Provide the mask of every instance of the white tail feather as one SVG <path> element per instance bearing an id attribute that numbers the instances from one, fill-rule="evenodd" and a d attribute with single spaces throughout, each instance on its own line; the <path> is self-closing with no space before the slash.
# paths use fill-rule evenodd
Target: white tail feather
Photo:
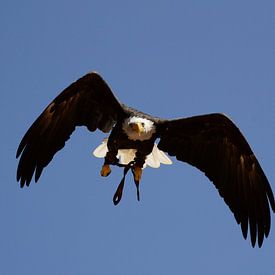
<path id="1" fill-rule="evenodd" d="M 156 146 L 156 151 L 158 155 L 158 160 L 159 158 L 160 163 L 168 165 L 171 165 L 172 163 L 171 159 L 161 150 L 159 149 L 158 148 L 156 144 L 155 145 L 154 149 Z"/>
<path id="2" fill-rule="evenodd" d="M 153 168 L 159 168 L 161 163 L 164 164 L 168 165 L 173 164 L 171 160 L 164 152 L 159 149 L 155 143 L 152 152 L 148 155 L 147 156 L 143 167 L 144 169 L 147 165 Z M 117 157 L 119 160 L 120 164 L 124 164 L 125 165 L 134 160 L 136 152 L 136 149 L 119 149 L 118 152 Z M 93 152 L 93 156 L 100 158 L 104 158 L 106 155 L 108 151 L 107 144 L 108 140 L 107 138 L 103 140 L 103 141 Z"/>
<path id="3" fill-rule="evenodd" d="M 145 161 L 147 165 L 153 168 L 159 168 L 160 166 L 160 161 L 158 157 L 158 153 L 159 149 L 157 147 L 155 143 L 152 151 L 151 154 L 150 154 L 146 157 L 146 161 Z"/>
<path id="4" fill-rule="evenodd" d="M 99 146 L 93 151 L 93 155 L 98 158 L 104 158 L 106 155 L 108 151 L 107 144 L 108 139 L 106 137 Z"/>

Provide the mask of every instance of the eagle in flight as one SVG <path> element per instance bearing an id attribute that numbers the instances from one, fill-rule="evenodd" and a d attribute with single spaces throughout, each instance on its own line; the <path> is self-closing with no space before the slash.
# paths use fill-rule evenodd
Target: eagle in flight
<path id="1" fill-rule="evenodd" d="M 249 227 L 252 246 L 258 241 L 259 248 L 269 233 L 271 224 L 270 206 L 275 213 L 275 204 L 272 189 L 259 163 L 246 140 L 238 128 L 227 116 L 217 113 L 170 120 L 151 116 L 120 103 L 102 77 L 96 71 L 87 74 L 69 86 L 52 101 L 35 121 L 24 136 L 18 148 L 16 156 L 20 158 L 17 170 L 17 179 L 22 187 L 29 186 L 33 176 L 37 182 L 43 170 L 49 163 L 55 154 L 64 147 L 65 143 L 77 126 L 85 126 L 92 132 L 98 129 L 105 133 L 110 133 L 109 137 L 93 151 L 95 156 L 104 158 L 104 163 L 101 170 L 101 176 L 107 176 L 111 173 L 111 165 L 124 167 L 124 175 L 113 198 L 114 204 L 118 204 L 121 198 L 126 174 L 130 170 L 137 188 L 137 195 L 139 200 L 139 184 L 144 166 L 159 167 L 160 163 L 171 164 L 171 160 L 165 153 L 191 165 L 202 171 L 213 182 L 219 193 L 233 213 L 238 224 L 240 224 L 243 236 L 246 240 Z"/>

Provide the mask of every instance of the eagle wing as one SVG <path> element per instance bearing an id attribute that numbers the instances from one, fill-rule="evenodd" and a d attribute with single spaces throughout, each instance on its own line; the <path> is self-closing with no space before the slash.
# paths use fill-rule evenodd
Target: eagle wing
<path id="1" fill-rule="evenodd" d="M 46 167 L 53 157 L 55 153 L 64 147 L 65 143 L 70 137 L 76 126 L 85 126 L 91 131 L 98 129 L 104 132 L 109 132 L 118 119 L 124 115 L 124 109 L 112 92 L 104 80 L 96 73 L 93 72 L 87 74 L 72 84 L 59 94 L 46 108 L 31 126 L 24 136 L 18 148 L 16 156 L 17 158 L 21 155 L 17 171 L 17 179 L 22 187 L 30 184 L 33 174 L 35 174 L 35 181 L 38 180 L 44 167 Z"/>
<path id="2" fill-rule="evenodd" d="M 254 247 L 258 235 L 258 245 L 261 246 L 264 238 L 268 236 L 270 229 L 270 212 L 269 203 L 275 213 L 275 206 L 274 197 L 271 188 L 267 179 L 255 156 L 246 140 L 240 131 L 231 120 L 224 115 L 220 114 L 205 115 L 167 121 L 163 123 L 158 147 L 172 156 L 176 156 L 177 159 L 188 163 L 203 171 L 208 178 L 213 182 L 222 197 L 233 213 L 238 224 L 240 224 L 244 238 L 246 239 L 249 226 L 252 246 Z"/>

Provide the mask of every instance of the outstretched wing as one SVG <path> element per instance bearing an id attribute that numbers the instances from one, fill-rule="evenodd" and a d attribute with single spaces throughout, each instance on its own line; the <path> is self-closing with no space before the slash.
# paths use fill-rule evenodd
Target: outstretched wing
<path id="1" fill-rule="evenodd" d="M 176 156 L 177 159 L 188 163 L 203 171 L 208 178 L 213 182 L 226 203 L 234 214 L 236 220 L 241 226 L 244 238 L 246 238 L 249 224 L 252 246 L 254 246 L 258 236 L 258 246 L 261 247 L 264 237 L 268 236 L 270 229 L 270 205 L 275 213 L 275 206 L 274 197 L 268 181 L 249 145 L 239 130 L 230 119 L 221 114 L 210 114 L 181 119 L 166 121 L 162 126 L 160 141 L 157 147 L 172 156 Z"/>
<path id="2" fill-rule="evenodd" d="M 70 137 L 76 126 L 85 126 L 91 131 L 98 129 L 104 132 L 109 132 L 117 120 L 121 118 L 124 114 L 124 109 L 115 97 L 111 90 L 102 78 L 97 73 L 93 72 L 87 74 L 69 86 L 54 99 L 35 121 L 24 136 L 18 148 L 16 157 L 21 156 L 18 166 L 17 173 L 17 179 L 22 187 L 30 184 L 33 175 L 35 172 L 35 181 L 38 180 L 44 167 L 46 167 L 53 157 L 55 153 L 64 147 L 65 143 Z"/>

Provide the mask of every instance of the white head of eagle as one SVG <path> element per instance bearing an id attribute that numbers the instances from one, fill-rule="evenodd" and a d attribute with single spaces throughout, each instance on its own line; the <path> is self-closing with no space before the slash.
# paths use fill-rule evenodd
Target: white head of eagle
<path id="1" fill-rule="evenodd" d="M 156 132 L 156 128 L 153 121 L 149 120 L 148 119 L 136 116 L 131 116 L 125 120 L 122 126 L 123 131 L 127 134 L 128 138 L 132 140 L 138 140 L 142 141 L 150 139 L 155 132 Z"/>

